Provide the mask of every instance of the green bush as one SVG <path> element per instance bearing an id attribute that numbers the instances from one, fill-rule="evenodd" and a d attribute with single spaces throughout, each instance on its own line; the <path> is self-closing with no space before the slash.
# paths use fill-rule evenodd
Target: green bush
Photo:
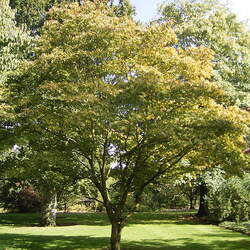
<path id="1" fill-rule="evenodd" d="M 231 230 L 247 234 L 250 234 L 250 221 L 246 222 L 242 222 L 236 223 L 237 222 L 232 222 L 224 221 L 226 222 L 222 222 L 219 226 L 220 226 L 227 229 L 231 229 Z"/>
<path id="2" fill-rule="evenodd" d="M 245 174 L 242 178 L 238 177 L 232 177 L 228 179 L 221 179 L 221 176 L 217 176 L 221 181 L 215 185 L 210 185 L 216 182 L 214 179 L 210 184 L 209 192 L 206 199 L 207 199 L 209 208 L 210 218 L 217 221 L 237 221 L 235 222 L 245 221 L 249 220 L 250 210 L 250 174 Z"/>

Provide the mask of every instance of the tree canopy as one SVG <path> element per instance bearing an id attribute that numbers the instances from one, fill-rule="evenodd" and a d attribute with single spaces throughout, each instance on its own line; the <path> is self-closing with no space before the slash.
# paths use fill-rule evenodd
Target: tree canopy
<path id="1" fill-rule="evenodd" d="M 177 0 L 173 2 L 162 5 L 162 17 L 161 21 L 169 23 L 175 31 L 178 38 L 178 46 L 184 48 L 198 46 L 203 46 L 211 49 L 215 52 L 213 61 L 214 67 L 213 79 L 229 93 L 236 104 L 244 108 L 250 106 L 250 79 L 249 74 L 250 70 L 250 33 L 249 28 L 245 23 L 238 20 L 237 16 L 218 0 L 198 0 L 192 1 L 188 0 L 182 1 Z"/>
<path id="2" fill-rule="evenodd" d="M 213 63 L 214 67 L 212 79 L 216 84 L 224 89 L 230 97 L 233 104 L 245 109 L 250 105 L 250 77 L 249 73 L 250 66 L 249 62 L 250 48 L 250 33 L 249 28 L 246 23 L 239 21 L 236 15 L 229 10 L 221 1 L 215 0 L 186 0 L 182 1 L 174 1 L 162 5 L 160 22 L 167 23 L 174 29 L 178 38 L 178 42 L 177 46 L 181 48 L 198 47 L 203 46 L 212 49 L 214 53 Z M 208 161 L 202 162 L 199 157 L 200 151 L 189 159 L 191 164 L 206 166 L 210 164 Z M 200 194 L 206 195 L 205 181 L 203 180 L 200 187 Z M 221 152 L 221 158 L 226 158 L 227 152 Z M 237 150 L 236 148 L 230 152 L 230 158 Z M 204 216 L 206 212 L 200 209 L 199 214 Z M 202 172 L 208 170 L 204 167 Z M 232 169 L 228 169 L 231 174 Z M 217 165 L 221 164 L 218 161 Z M 239 165 L 244 166 L 244 163 Z M 238 174 L 243 172 L 238 171 Z M 239 160 L 238 158 L 235 162 Z"/>
<path id="3" fill-rule="evenodd" d="M 90 0 L 10 0 L 10 6 L 16 10 L 15 19 L 19 27 L 24 25 L 35 34 L 40 33 L 41 28 L 43 25 L 47 17 L 47 13 L 49 9 L 56 5 L 59 6 L 65 3 L 70 3 L 75 2 L 81 5 Z M 114 0 L 110 0 L 98 1 L 92 0 L 92 2 L 102 2 L 106 4 L 111 7 L 116 15 L 119 16 L 127 15 L 132 16 L 135 10 L 134 9 L 128 0 L 119 0 L 118 3 L 114 3 Z"/>

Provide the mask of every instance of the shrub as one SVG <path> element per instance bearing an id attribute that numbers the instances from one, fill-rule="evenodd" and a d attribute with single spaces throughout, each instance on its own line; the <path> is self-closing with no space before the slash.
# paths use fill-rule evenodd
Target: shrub
<path id="1" fill-rule="evenodd" d="M 19 212 L 36 212 L 40 211 L 41 206 L 42 202 L 40 197 L 35 190 L 31 187 L 23 189 L 18 193 L 17 198 L 17 208 Z"/>
<path id="2" fill-rule="evenodd" d="M 245 174 L 242 178 L 238 177 L 232 177 L 226 180 L 226 179 L 222 180 L 219 185 L 210 185 L 209 193 L 206 198 L 208 202 L 209 210 L 210 215 L 211 219 L 218 221 L 226 221 L 224 220 L 233 221 L 245 221 L 249 220 L 250 210 L 250 174 Z"/>
<path id="3" fill-rule="evenodd" d="M 222 222 L 219 226 L 220 226 L 227 229 L 231 229 L 231 230 L 247 234 L 250 234 L 250 221 L 246 222 L 242 222 L 236 223 L 237 222 L 232 222 L 224 221 L 226 222 Z"/>
<path id="4" fill-rule="evenodd" d="M 41 199 L 40 197 L 34 189 L 35 188 L 29 187 L 23 187 L 18 183 L 4 183 L 6 184 L 1 186 L 0 199 L 1 206 L 5 209 L 11 212 L 35 212 L 40 211 L 41 205 Z"/>

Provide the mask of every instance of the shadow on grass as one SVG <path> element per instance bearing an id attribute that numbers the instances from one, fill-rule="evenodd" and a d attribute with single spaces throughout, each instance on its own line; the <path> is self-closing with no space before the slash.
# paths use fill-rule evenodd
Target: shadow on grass
<path id="1" fill-rule="evenodd" d="M 179 239 L 163 240 L 158 239 L 152 240 L 145 240 L 142 242 L 137 242 L 133 241 L 123 244 L 122 245 L 122 249 L 125 250 L 149 250 L 153 249 L 162 250 L 181 250 L 179 249 L 188 250 L 224 250 L 248 250 L 250 245 L 250 240 L 237 240 L 225 241 L 224 239 L 220 240 L 212 240 L 207 243 L 205 241 L 201 242 L 196 242 L 190 238 L 177 238 Z"/>
<path id="2" fill-rule="evenodd" d="M 109 241 L 109 237 L 76 236 L 44 235 L 39 235 L 17 234 L 0 234 L 0 249 L 18 248 L 19 249 L 32 249 L 36 250 L 43 249 L 104 249 L 108 247 Z"/>
<path id="3" fill-rule="evenodd" d="M 194 216 L 194 212 L 172 212 L 160 213 L 144 212 L 140 212 L 135 214 L 128 220 L 128 224 L 170 224 L 174 223 L 179 224 L 202 224 L 198 221 L 189 220 L 190 216 Z M 58 225 L 62 224 L 64 226 L 67 222 L 70 225 L 97 225 L 99 226 L 110 225 L 109 221 L 107 217 L 106 213 L 92 213 L 70 214 L 58 214 L 57 219 Z"/>
<path id="4" fill-rule="evenodd" d="M 196 212 L 168 212 L 166 213 L 136 213 L 129 219 L 128 224 L 128 225 L 137 224 L 152 224 L 156 225 L 159 224 L 168 224 L 189 225 L 193 225 L 208 224 L 199 220 L 199 219 L 194 216 Z"/>
<path id="5" fill-rule="evenodd" d="M 188 216 L 193 215 L 192 213 L 188 212 L 170 212 L 166 213 L 136 213 L 132 216 L 128 222 L 128 225 L 137 224 L 190 224 L 194 225 L 197 224 L 202 224 L 198 221 L 188 220 Z M 57 217 L 57 225 L 60 226 L 85 225 L 99 226 L 103 226 L 110 225 L 106 214 L 104 213 L 60 213 Z M 13 214 L 9 213 L 0 214 L 0 225 L 4 226 L 15 225 L 16 227 L 25 226 L 38 226 L 39 218 L 39 214 L 25 214 L 17 213 Z"/>
<path id="6" fill-rule="evenodd" d="M 57 219 L 57 225 L 64 225 L 62 226 L 69 225 L 84 225 L 99 226 L 103 226 L 110 225 L 110 223 L 106 214 L 107 213 L 92 213 L 74 214 L 67 213 L 63 214 L 58 214 Z"/>
<path id="7" fill-rule="evenodd" d="M 144 213 L 140 212 L 134 214 L 128 221 L 128 225 L 137 224 L 174 224 L 172 223 L 179 224 L 191 224 L 193 225 L 202 223 L 200 221 L 188 220 L 194 213 L 186 212 L 178 212 L 158 213 L 146 212 Z M 60 225 L 84 225 L 101 226 L 110 225 L 109 221 L 107 217 L 106 213 L 84 213 L 82 214 L 59 214 L 57 218 L 57 223 L 60 227 Z"/>
<path id="8" fill-rule="evenodd" d="M 18 248 L 19 249 L 65 249 L 108 249 L 109 241 L 109 237 L 83 236 L 59 236 L 61 235 L 48 236 L 46 235 L 38 236 L 23 234 L 1 234 L 0 243 L 0 249 Z M 176 238 L 178 239 L 166 240 L 157 239 L 138 241 L 131 241 L 122 243 L 122 250 L 148 250 L 152 249 L 167 250 L 175 250 L 179 249 L 194 250 L 225 249 L 232 249 L 243 250 L 249 249 L 250 244 L 250 240 L 236 240 L 230 239 L 230 241 L 225 241 L 225 239 L 219 240 L 210 240 L 208 244 L 204 241 L 199 243 L 194 241 L 190 238 Z M 209 235 L 210 238 L 214 236 Z M 203 236 L 207 237 L 208 235 Z"/>
<path id="9" fill-rule="evenodd" d="M 29 225 L 38 225 L 39 217 L 39 215 L 35 213 L 30 214 L 26 213 L 0 213 L 0 225 L 3 226 L 8 226 L 13 225 L 16 227 L 24 226 Z"/>
<path id="10" fill-rule="evenodd" d="M 78 214 L 70 213 L 66 213 L 64 214 L 58 214 L 57 219 L 57 225 L 60 226 L 84 225 L 101 226 L 110 225 L 110 224 L 107 217 L 105 213 L 84 213 Z M 39 222 L 39 214 L 19 213 L 2 213 L 4 214 L 0 214 L 0 225 L 3 226 L 7 226 L 14 225 L 15 227 L 26 226 L 38 226 Z"/>

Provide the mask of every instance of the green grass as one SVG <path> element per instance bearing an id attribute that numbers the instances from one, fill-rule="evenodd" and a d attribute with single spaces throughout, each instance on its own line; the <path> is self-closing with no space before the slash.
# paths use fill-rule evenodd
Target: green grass
<path id="1" fill-rule="evenodd" d="M 122 238 L 122 249 L 141 250 L 160 249 L 168 250 L 187 249 L 191 250 L 222 249 L 229 250 L 250 249 L 250 237 L 239 233 L 230 231 L 213 225 L 202 225 L 197 222 L 188 220 L 183 217 L 183 213 L 173 212 L 167 213 L 140 213 L 132 217 L 127 227 L 124 228 Z M 0 214 L 0 249 L 98 249 L 107 249 L 109 242 L 110 227 L 105 214 L 60 214 L 58 217 L 58 227 L 52 228 L 42 228 L 37 226 L 38 214 Z"/>

